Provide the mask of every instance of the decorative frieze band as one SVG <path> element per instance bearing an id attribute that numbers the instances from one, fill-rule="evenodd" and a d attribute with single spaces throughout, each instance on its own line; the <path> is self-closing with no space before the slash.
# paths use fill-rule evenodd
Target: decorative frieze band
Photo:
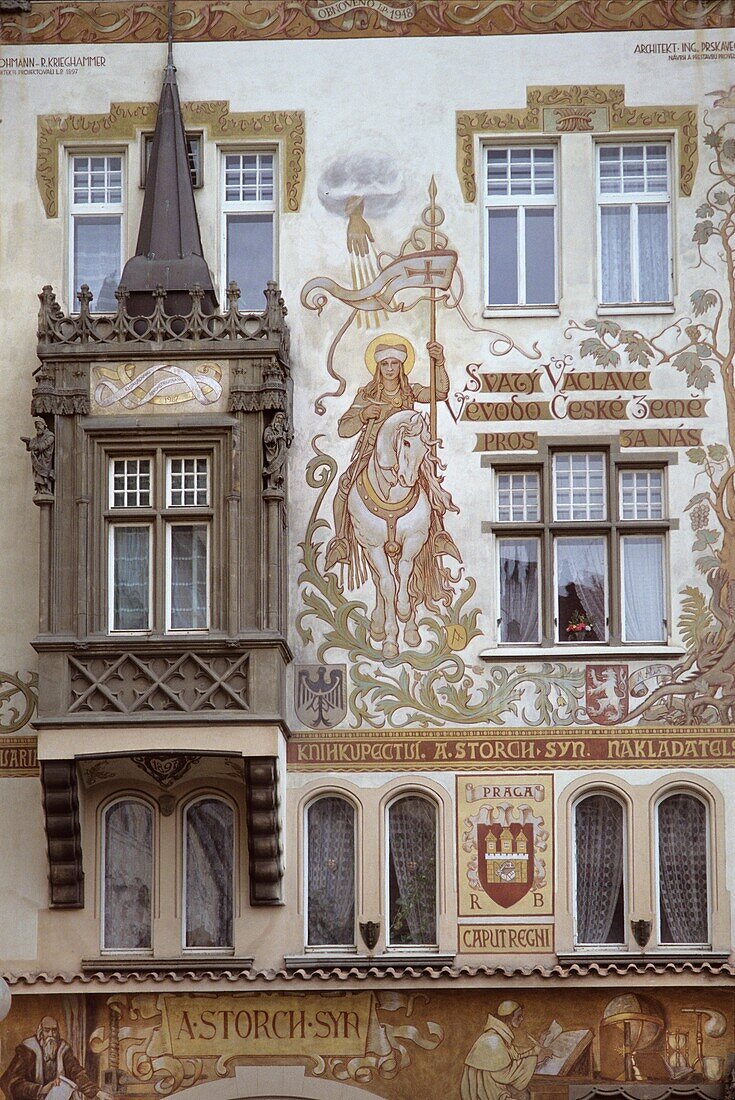
<path id="1" fill-rule="evenodd" d="M 180 10 L 174 9 L 174 34 L 176 41 L 246 41 L 336 39 L 462 35 L 510 35 L 637 30 L 692 30 L 730 27 L 732 16 L 728 5 L 719 0 L 619 0 L 614 4 L 591 3 L 587 0 L 546 0 L 541 4 L 511 0 L 316 0 L 291 0 L 287 3 L 265 0 L 191 0 Z M 27 0 L 1 0 L 0 13 L 7 12 L 1 23 L 0 41 L 13 44 L 155 42 L 166 42 L 167 10 L 166 0 L 154 0 L 144 5 L 122 5 L 116 0 L 92 4 L 83 0 L 34 2 Z"/>
<path id="2" fill-rule="evenodd" d="M 108 656 L 69 656 L 69 693 L 68 712 L 74 714 L 111 714 L 158 713 L 168 711 L 183 713 L 205 713 L 230 710 L 249 711 L 249 657 L 248 653 L 209 655 L 205 656 L 189 651 L 177 655 L 121 653 Z"/>

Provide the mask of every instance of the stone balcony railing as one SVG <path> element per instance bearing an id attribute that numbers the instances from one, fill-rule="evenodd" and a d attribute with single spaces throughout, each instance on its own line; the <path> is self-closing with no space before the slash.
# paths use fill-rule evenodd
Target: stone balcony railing
<path id="1" fill-rule="evenodd" d="M 266 301 L 264 310 L 259 313 L 243 312 L 237 307 L 241 292 L 233 281 L 227 288 L 227 310 L 207 313 L 202 308 L 204 289 L 196 285 L 190 289 L 191 310 L 185 315 L 171 315 L 165 310 L 167 291 L 159 285 L 152 293 L 155 303 L 153 313 L 147 316 L 131 315 L 127 309 L 128 290 L 121 284 L 116 291 L 117 311 L 113 314 L 92 313 L 90 307 L 94 297 L 85 283 L 78 293 L 79 313 L 68 315 L 63 312 L 50 285 L 46 285 L 39 296 L 38 335 L 40 356 L 45 345 L 80 347 L 86 345 L 111 344 L 220 341 L 244 341 L 274 344 L 284 362 L 288 362 L 289 334 L 285 319 L 287 311 L 277 283 L 269 281 L 264 292 Z"/>

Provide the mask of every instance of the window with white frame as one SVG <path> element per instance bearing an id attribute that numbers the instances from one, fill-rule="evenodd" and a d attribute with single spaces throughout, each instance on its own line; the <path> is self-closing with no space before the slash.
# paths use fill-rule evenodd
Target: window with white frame
<path id="1" fill-rule="evenodd" d="M 556 150 L 552 145 L 523 146 L 519 145 L 502 146 L 488 145 L 484 154 L 485 178 L 485 243 L 486 305 L 491 308 L 510 306 L 552 306 L 557 303 Z"/>
<path id="2" fill-rule="evenodd" d="M 664 469 L 613 464 L 609 451 L 601 450 L 552 451 L 547 464 L 513 471 L 498 465 L 495 476 L 495 521 L 492 526 L 495 537 L 498 614 L 498 640 L 500 644 L 661 643 L 667 638 L 666 559 L 666 522 L 664 496 Z"/>
<path id="3" fill-rule="evenodd" d="M 657 805 L 659 942 L 663 945 L 707 946 L 710 938 L 709 907 L 710 876 L 709 871 L 709 826 L 707 805 L 700 797 L 685 791 L 677 791 L 662 798 Z"/>
<path id="4" fill-rule="evenodd" d="M 124 181 L 124 161 L 122 153 L 83 154 L 72 154 L 69 159 L 69 212 L 70 280 L 69 293 L 70 309 L 75 312 L 79 307 L 76 295 L 82 285 L 87 283 L 93 296 L 90 308 L 96 312 L 114 312 L 117 307 L 115 293 L 121 276 L 123 253 Z"/>
<path id="5" fill-rule="evenodd" d="M 407 795 L 398 798 L 389 805 L 387 815 L 387 842 L 388 945 L 397 947 L 416 946 L 435 946 L 437 942 L 437 806 L 429 799 L 415 795 Z"/>
<path id="6" fill-rule="evenodd" d="M 205 631 L 210 626 L 210 575 L 212 515 L 211 486 L 211 455 L 169 455 L 160 448 L 150 455 L 110 456 L 106 517 L 108 525 L 108 619 L 110 632 L 143 632 L 162 629 L 171 632 Z M 162 590 L 154 581 L 162 577 Z"/>
<path id="7" fill-rule="evenodd" d="M 275 230 L 277 185 L 275 152 L 248 150 L 237 152 L 224 151 L 222 155 L 222 238 L 223 278 L 225 287 L 235 281 L 241 292 L 239 309 L 261 312 L 265 305 L 264 292 L 267 282 L 276 278 L 276 237 Z"/>
<path id="8" fill-rule="evenodd" d="M 308 806 L 306 815 L 306 940 L 309 947 L 355 947 L 355 889 L 356 879 L 355 810 L 350 802 L 341 797 L 329 795 L 318 798 Z"/>
<path id="9" fill-rule="evenodd" d="M 662 141 L 614 144 L 600 143 L 597 147 L 598 233 L 600 300 L 602 304 L 665 303 L 672 301 L 672 260 L 670 143 Z"/>
<path id="10" fill-rule="evenodd" d="M 126 798 L 113 802 L 104 811 L 102 819 L 102 946 L 105 951 L 139 951 L 152 949 L 153 849 L 154 816 L 151 806 L 141 800 Z"/>
<path id="11" fill-rule="evenodd" d="M 210 949 L 229 948 L 233 947 L 235 818 L 233 809 L 227 802 L 215 797 L 203 797 L 188 805 L 184 814 L 184 923 L 183 946 L 187 948 Z"/>
<path id="12" fill-rule="evenodd" d="M 580 946 L 625 945 L 627 941 L 625 887 L 626 870 L 625 811 L 620 801 L 608 794 L 596 792 L 582 796 L 574 805 L 574 865 L 575 941 Z"/>

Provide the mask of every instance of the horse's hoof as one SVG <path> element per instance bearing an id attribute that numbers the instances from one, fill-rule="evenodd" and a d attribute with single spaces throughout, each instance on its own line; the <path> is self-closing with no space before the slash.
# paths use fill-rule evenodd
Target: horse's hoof
<path id="1" fill-rule="evenodd" d="M 400 610 L 400 608 L 397 609 L 397 617 L 399 621 L 403 623 L 407 622 L 412 616 L 412 611 L 409 606 L 404 612 Z"/>
<path id="2" fill-rule="evenodd" d="M 381 642 L 385 640 L 386 634 L 384 629 L 375 628 L 371 626 L 370 630 L 370 634 L 373 640 Z"/>
<path id="3" fill-rule="evenodd" d="M 414 647 L 419 646 L 421 642 L 420 634 L 416 627 L 411 626 L 404 629 L 404 640 L 407 646 Z"/>
<path id="4" fill-rule="evenodd" d="M 399 651 L 397 644 L 390 642 L 384 642 L 382 649 L 382 655 L 384 659 L 393 659 L 398 657 Z"/>

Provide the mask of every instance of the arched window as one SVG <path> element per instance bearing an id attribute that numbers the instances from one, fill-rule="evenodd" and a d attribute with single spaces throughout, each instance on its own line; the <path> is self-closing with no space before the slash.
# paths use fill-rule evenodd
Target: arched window
<path id="1" fill-rule="evenodd" d="M 124 799 L 115 802 L 106 808 L 103 819 L 103 873 L 102 896 L 103 918 L 103 948 L 110 950 L 143 950 L 152 948 L 153 844 L 153 809 L 140 800 Z"/>
<path id="2" fill-rule="evenodd" d="M 205 797 L 189 805 L 186 809 L 184 823 L 184 864 L 185 868 L 184 943 L 187 948 L 228 948 L 233 946 L 234 823 L 234 813 L 230 805 L 218 798 Z"/>
<path id="3" fill-rule="evenodd" d="M 395 946 L 412 945 L 435 945 L 437 941 L 437 812 L 434 803 L 425 798 L 413 795 L 398 798 L 388 807 L 388 943 Z"/>
<path id="4" fill-rule="evenodd" d="M 576 940 L 577 944 L 626 944 L 625 897 L 625 809 L 618 800 L 606 794 L 594 793 L 583 797 L 576 803 L 574 812 Z"/>
<path id="5" fill-rule="evenodd" d="M 307 811 L 307 941 L 310 946 L 355 946 L 355 810 L 351 803 L 340 796 L 320 797 L 310 804 Z"/>
<path id="6" fill-rule="evenodd" d="M 705 945 L 709 940 L 709 915 L 708 820 L 707 807 L 701 799 L 689 793 L 676 792 L 659 801 L 657 812 L 658 836 L 659 914 L 660 943 L 665 944 Z"/>

